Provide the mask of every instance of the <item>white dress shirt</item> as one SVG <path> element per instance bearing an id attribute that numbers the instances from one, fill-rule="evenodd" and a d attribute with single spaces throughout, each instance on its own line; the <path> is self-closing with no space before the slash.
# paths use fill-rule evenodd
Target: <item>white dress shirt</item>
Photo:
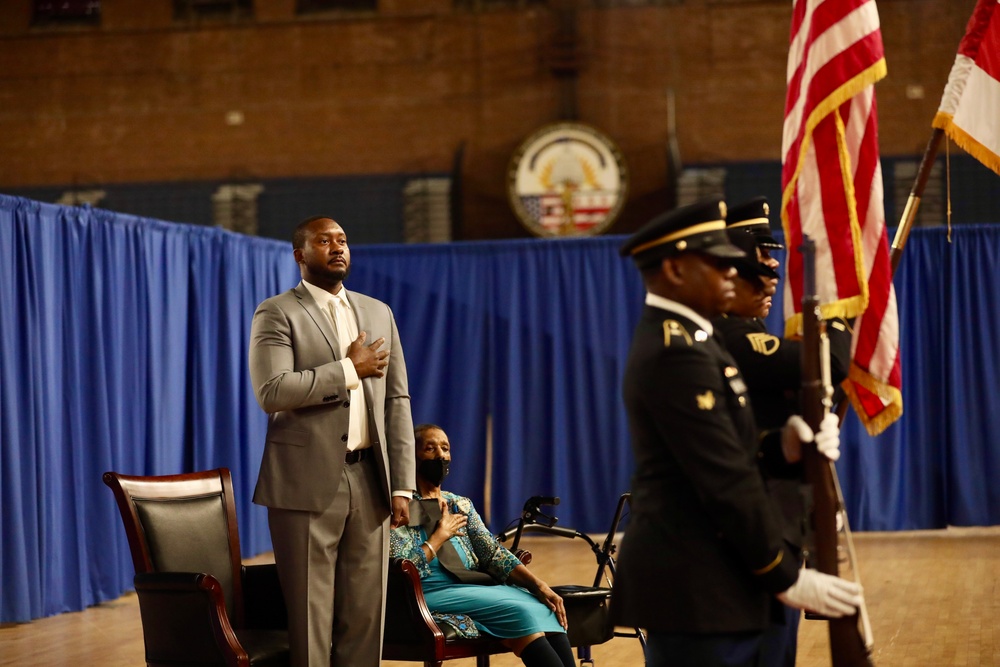
<path id="1" fill-rule="evenodd" d="M 349 390 L 350 412 L 347 449 L 352 450 L 371 447 L 367 417 L 367 407 L 365 395 L 352 360 L 347 357 L 346 353 L 350 345 L 359 335 L 357 320 L 346 295 L 346 289 L 342 287 L 336 295 L 330 293 L 303 280 L 303 284 L 330 319 L 337 334 L 341 358 L 339 362 L 343 365 L 346 383 Z"/>
<path id="2" fill-rule="evenodd" d="M 347 289 L 342 287 L 336 296 L 302 279 L 303 285 L 330 319 L 337 334 L 341 357 L 339 361 L 344 367 L 346 385 L 349 392 L 350 412 L 347 450 L 353 450 L 371 447 L 369 427 L 367 419 L 367 404 L 363 389 L 352 360 L 346 356 L 347 349 L 359 334 L 356 316 L 347 298 Z M 392 496 L 411 498 L 411 490 L 392 490 Z M 366 339 L 366 344 L 373 342 Z"/>

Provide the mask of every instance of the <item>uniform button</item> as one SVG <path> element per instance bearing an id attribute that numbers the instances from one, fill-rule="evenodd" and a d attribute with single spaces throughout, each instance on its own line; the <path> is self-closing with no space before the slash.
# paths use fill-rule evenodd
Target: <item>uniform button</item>
<path id="1" fill-rule="evenodd" d="M 743 395 L 738 398 L 739 405 L 743 408 L 746 404 L 746 399 Z"/>
<path id="2" fill-rule="evenodd" d="M 349 400 L 345 400 L 343 403 L 343 407 L 347 409 L 350 405 L 350 401 Z"/>
<path id="3" fill-rule="evenodd" d="M 343 434 L 341 438 L 341 439 L 343 442 L 347 442 L 348 438 L 348 436 L 347 434 Z"/>

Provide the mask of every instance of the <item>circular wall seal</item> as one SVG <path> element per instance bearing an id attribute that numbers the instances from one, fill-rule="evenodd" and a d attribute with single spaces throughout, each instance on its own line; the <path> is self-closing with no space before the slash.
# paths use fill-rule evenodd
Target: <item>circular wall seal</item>
<path id="1" fill-rule="evenodd" d="M 571 236 L 596 235 L 611 225 L 620 213 L 626 199 L 628 180 L 624 159 L 613 141 L 595 128 L 579 123 L 563 122 L 544 126 L 523 142 L 512 156 L 508 170 L 507 187 L 509 200 L 516 215 L 525 227 L 538 236 Z"/>

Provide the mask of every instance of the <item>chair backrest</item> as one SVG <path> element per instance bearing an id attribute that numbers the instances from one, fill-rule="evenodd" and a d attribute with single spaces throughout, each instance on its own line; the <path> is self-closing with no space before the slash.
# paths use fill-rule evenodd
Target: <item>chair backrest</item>
<path id="1" fill-rule="evenodd" d="M 234 627 L 243 627 L 243 604 L 240 572 L 241 562 L 236 514 L 231 476 L 227 468 L 186 474 L 159 476 L 132 476 L 109 472 L 103 474 L 103 481 L 114 493 L 127 535 L 135 572 L 190 572 L 211 574 L 219 582 L 224 593 L 228 615 Z"/>

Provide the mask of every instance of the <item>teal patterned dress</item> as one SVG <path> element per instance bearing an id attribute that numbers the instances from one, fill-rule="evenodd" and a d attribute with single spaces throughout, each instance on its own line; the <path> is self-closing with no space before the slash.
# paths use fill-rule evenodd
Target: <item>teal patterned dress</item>
<path id="1" fill-rule="evenodd" d="M 503 547 L 489 531 L 476 511 L 470 499 L 443 491 L 442 495 L 448 503 L 450 512 L 468 516 L 466 530 L 450 539 L 467 568 L 487 573 L 502 585 L 488 586 L 460 583 L 456 577 L 441 566 L 436 558 L 428 562 L 421 546 L 428 536 L 421 526 L 405 526 L 392 529 L 390 537 L 391 557 L 408 559 L 419 569 L 425 599 L 436 620 L 448 623 L 463 637 L 474 638 L 484 633 L 501 638 L 516 638 L 539 632 L 565 632 L 554 613 L 531 593 L 515 585 L 503 585 L 509 574 L 520 562 L 510 551 Z M 414 499 L 422 499 L 415 492 Z"/>

